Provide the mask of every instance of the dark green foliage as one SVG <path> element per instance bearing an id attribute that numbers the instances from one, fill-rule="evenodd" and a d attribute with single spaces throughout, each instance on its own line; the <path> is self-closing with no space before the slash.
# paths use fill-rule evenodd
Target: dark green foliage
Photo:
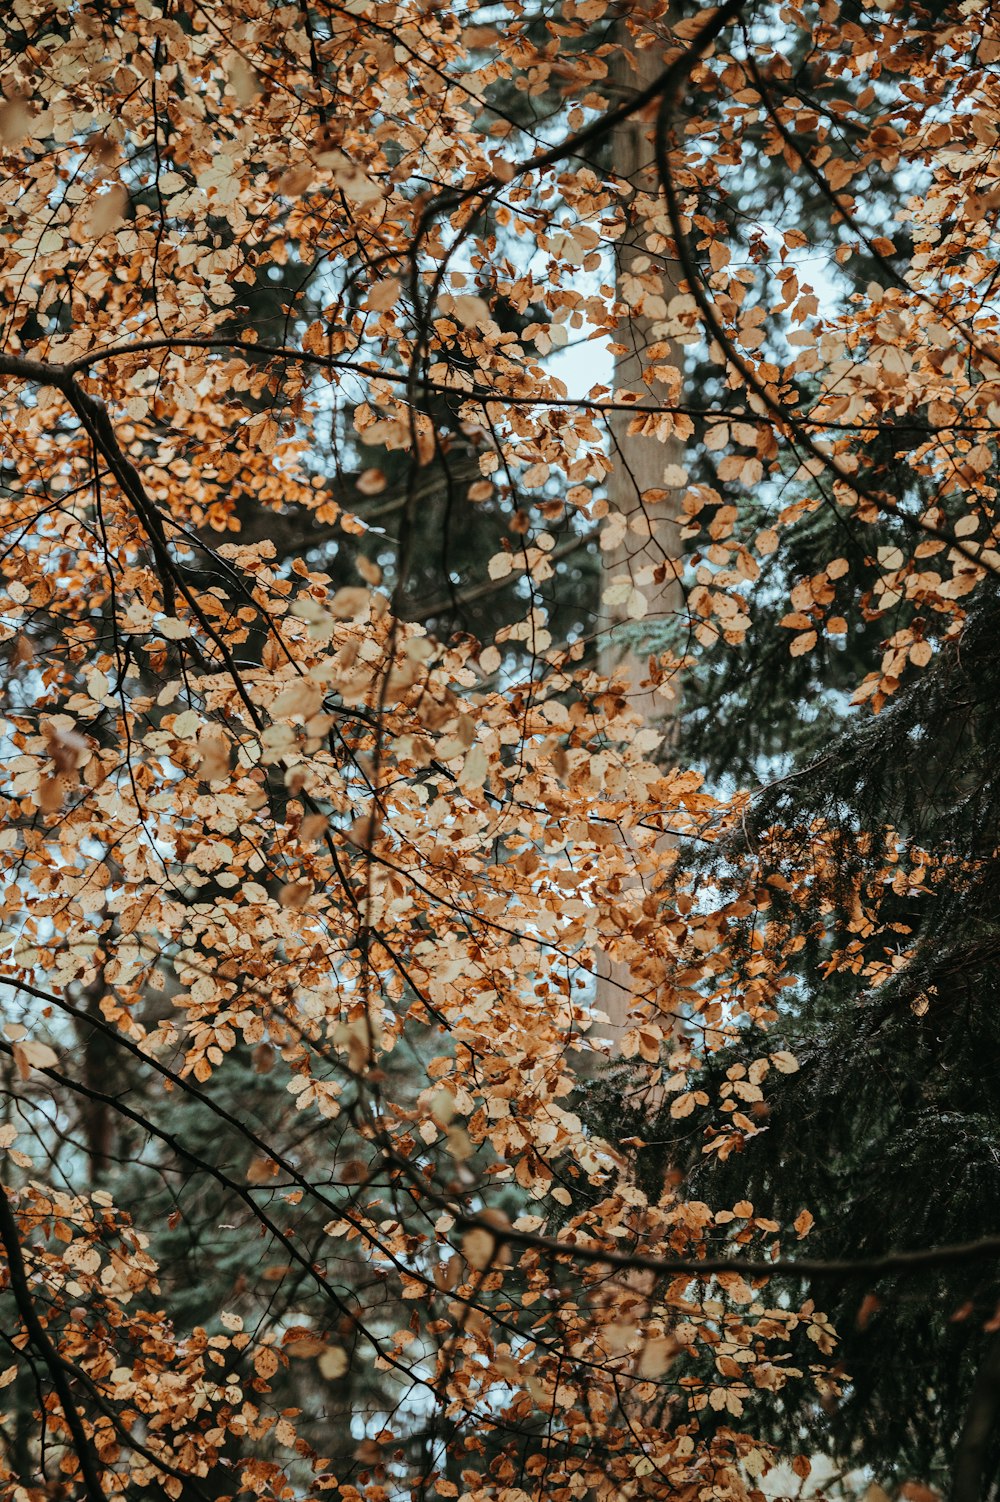
<path id="1" fill-rule="evenodd" d="M 805 869 L 809 832 L 818 820 L 837 835 L 838 869 L 803 911 L 774 893 L 770 914 L 808 941 L 795 963 L 799 981 L 765 1043 L 756 1030 L 708 1061 L 698 1082 L 714 1100 L 728 1068 L 780 1047 L 793 1051 L 802 1066 L 797 1074 L 768 1076 L 766 1126 L 723 1164 L 701 1153 L 711 1109 L 682 1120 L 644 1119 L 639 1102 L 622 1116 L 621 1066 L 590 1103 L 596 1118 L 618 1117 L 618 1137 L 637 1132 L 649 1145 L 636 1155 L 639 1182 L 656 1193 L 670 1167 L 687 1172 L 686 1194 L 718 1205 L 751 1199 L 758 1213 L 788 1224 L 807 1207 L 817 1224 L 800 1251 L 811 1256 L 859 1259 L 995 1235 L 1000 1227 L 1000 867 L 997 852 L 1000 806 L 1000 601 L 991 593 L 976 604 L 961 636 L 939 648 L 934 663 L 891 699 L 880 715 L 855 710 L 823 752 L 798 759 L 794 774 L 759 793 L 746 828 L 746 843 L 717 859 L 717 876 L 755 866 L 760 878 Z M 985 1259 L 942 1271 L 817 1285 L 813 1296 L 836 1324 L 844 1394 L 822 1411 L 804 1386 L 757 1397 L 750 1423 L 792 1450 L 811 1443 L 851 1465 L 866 1465 L 883 1484 L 911 1479 L 944 1488 L 1000 1295 L 1000 1270 Z M 823 970 L 833 951 L 852 939 L 850 897 L 858 881 L 869 903 L 880 887 L 880 926 L 862 940 L 864 965 L 906 951 L 910 962 L 878 986 L 862 973 Z M 889 826 L 902 844 L 901 866 L 917 848 L 930 852 L 938 871 L 923 894 L 896 894 L 883 878 Z M 988 1496 L 1000 1496 L 1000 1433 L 990 1449 Z M 803 1335 L 799 1363 L 817 1360 L 817 1351 Z M 801 1297 L 801 1285 L 788 1283 L 788 1296 Z"/>
<path id="2" fill-rule="evenodd" d="M 762 1211 L 788 1223 L 807 1205 L 818 1221 L 803 1250 L 814 1256 L 870 1258 L 898 1248 L 919 1248 L 995 1234 L 1000 1218 L 1000 1048 L 996 955 L 984 950 L 978 962 L 969 954 L 946 959 L 926 1014 L 916 1017 L 911 986 L 888 986 L 852 1002 L 844 999 L 831 1022 L 811 1024 L 808 1014 L 788 1026 L 781 1041 L 797 1053 L 802 1070 L 770 1088 L 768 1128 L 725 1164 L 709 1171 L 692 1164 L 691 1192 L 748 1198 Z M 883 1482 L 917 1479 L 946 1488 L 952 1454 L 986 1344 L 983 1325 L 994 1314 L 1000 1290 L 996 1267 L 988 1261 L 950 1271 L 880 1279 L 856 1278 L 815 1290 L 816 1301 L 831 1317 L 839 1333 L 838 1364 L 847 1375 L 843 1397 L 822 1413 L 791 1388 L 788 1404 L 760 1403 L 760 1419 L 771 1433 L 788 1441 L 805 1429 L 818 1447 L 833 1444 L 844 1460 L 870 1466 Z M 996 1495 L 1000 1443 L 991 1454 L 992 1495 Z M 817 1357 L 804 1339 L 798 1354 L 803 1361 Z"/>

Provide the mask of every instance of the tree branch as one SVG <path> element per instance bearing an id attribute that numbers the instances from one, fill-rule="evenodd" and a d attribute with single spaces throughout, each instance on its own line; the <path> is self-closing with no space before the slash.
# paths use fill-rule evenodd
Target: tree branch
<path id="1" fill-rule="evenodd" d="M 73 1440 L 85 1489 L 90 1502 L 107 1502 L 94 1452 L 73 1399 L 60 1354 L 49 1337 L 37 1314 L 27 1277 L 16 1219 L 11 1208 L 6 1186 L 0 1181 L 0 1241 L 6 1254 L 11 1288 L 21 1319 L 32 1345 L 46 1366 Z"/>
<path id="2" fill-rule="evenodd" d="M 983 1494 L 983 1478 L 990 1438 L 995 1432 L 1000 1403 L 1000 1334 L 993 1333 L 977 1374 L 955 1456 L 950 1502 L 981 1502 Z"/>

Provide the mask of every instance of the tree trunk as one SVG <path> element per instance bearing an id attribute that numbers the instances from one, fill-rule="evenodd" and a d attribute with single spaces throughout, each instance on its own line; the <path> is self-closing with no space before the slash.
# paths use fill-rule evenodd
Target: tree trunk
<path id="1" fill-rule="evenodd" d="M 680 540 L 677 518 L 681 491 L 683 443 L 670 416 L 645 419 L 614 413 L 611 425 L 613 467 L 609 481 L 610 510 L 625 519 L 624 536 L 605 556 L 605 588 L 611 597 L 603 604 L 601 672 L 622 679 L 630 707 L 665 737 L 660 756 L 675 744 L 680 700 L 649 683 L 649 647 L 641 638 L 652 626 L 658 633 L 684 606 L 679 579 Z M 683 350 L 669 337 L 667 307 L 682 277 L 678 263 L 664 254 L 668 226 L 654 163 L 652 144 L 655 107 L 618 125 L 612 140 L 614 174 L 633 189 L 624 204 L 628 224 L 619 244 L 616 290 L 619 302 L 636 311 L 622 323 L 615 365 L 615 390 L 639 393 L 643 407 L 678 403 L 682 383 Z M 647 32 L 634 39 L 624 28 L 616 80 L 624 93 L 634 93 L 649 84 L 662 70 L 667 47 L 666 22 L 649 20 Z M 634 995 L 628 965 L 604 955 L 599 966 L 596 1003 L 609 1019 L 599 1030 L 617 1048 Z M 646 614 L 636 620 L 638 602 L 633 589 L 645 596 Z M 644 14 L 641 5 L 630 12 L 637 20 Z M 636 44 L 657 37 L 649 47 Z"/>
<path id="2" fill-rule="evenodd" d="M 995 1432 L 1000 1412 L 1000 1336 L 993 1333 L 976 1377 L 962 1432 L 955 1452 L 950 1502 L 980 1502 L 988 1492 L 986 1469 L 991 1439 Z"/>

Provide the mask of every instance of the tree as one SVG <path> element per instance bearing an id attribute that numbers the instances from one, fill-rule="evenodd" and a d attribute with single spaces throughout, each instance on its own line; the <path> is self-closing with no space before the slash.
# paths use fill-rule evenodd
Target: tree
<path id="1" fill-rule="evenodd" d="M 936 1224 L 874 1256 L 862 1241 L 837 1258 L 797 1257 L 782 1165 L 762 1182 L 783 1215 L 738 1178 L 766 1124 L 767 1096 L 806 1078 L 778 1022 L 790 989 L 886 981 L 884 997 L 946 961 L 923 894 L 988 892 L 993 852 L 918 839 L 884 806 L 859 803 L 839 824 L 781 797 L 761 822 L 747 792 L 709 792 L 696 768 L 664 769 L 621 683 L 599 673 L 557 571 L 596 527 L 617 547 L 621 514 L 609 507 L 607 425 L 630 413 L 628 438 L 688 444 L 707 477 L 684 493 L 688 640 L 646 644 L 651 684 L 738 646 L 777 577 L 794 661 L 892 615 L 894 636 L 874 668 L 858 647 L 865 724 L 904 726 L 907 673 L 933 679 L 987 613 L 1000 556 L 992 550 L 991 30 L 959 9 L 781 11 L 781 25 L 734 2 L 696 16 L 567 1 L 558 16 L 265 0 L 16 7 L 4 26 L 3 1491 L 15 1498 L 171 1496 L 761 1497 L 760 1479 L 778 1458 L 808 1468 L 780 1419 L 851 1390 L 818 1290 L 947 1272 L 975 1300 L 998 1247 L 985 1232 L 972 1248 L 941 1246 Z M 747 236 L 751 265 L 734 262 L 744 160 L 765 144 L 797 183 L 820 180 L 847 237 L 866 235 L 844 193 L 862 172 L 904 180 L 907 271 L 822 315 L 791 259 L 803 247 L 795 225 L 777 225 L 777 297 L 764 233 Z M 708 367 L 702 401 L 569 390 L 547 358 L 574 339 L 629 343 L 648 321 Z M 611 254 L 628 229 L 605 164 L 615 131 L 653 114 L 657 199 L 646 251 L 676 265 L 678 290 L 662 310 L 654 286 L 615 298 Z M 584 1119 L 596 1090 L 578 1060 L 590 1044 L 593 975 L 601 952 L 626 962 L 636 990 L 621 1045 L 630 1091 L 602 1134 Z M 423 626 L 413 582 L 504 520 L 485 577 L 447 581 L 480 602 L 505 582 L 509 610 L 490 641 Z M 989 1463 L 981 1440 L 995 1401 L 991 1356 L 975 1384 L 954 1468 L 964 1500 Z M 641 86 L 612 86 L 622 18 L 674 39 Z M 648 1102 L 702 1129 L 697 1147 L 647 1169 Z M 801 579 L 760 575 L 760 561 L 796 544 L 824 508 L 836 521 Z M 373 534 L 359 498 L 392 486 L 392 533 Z M 710 1204 L 690 1156 L 720 1163 L 738 1181 Z M 825 78 L 793 80 L 790 60 L 824 49 Z"/>
<path id="2" fill-rule="evenodd" d="M 811 1245 L 828 1257 L 881 1256 L 891 1248 L 981 1236 L 994 1220 L 992 1020 L 995 855 L 991 765 L 995 599 L 992 581 L 955 619 L 935 593 L 940 580 L 916 570 L 897 597 L 884 583 L 885 564 L 910 553 L 914 510 L 952 519 L 956 535 L 975 536 L 983 522 L 964 513 L 970 474 L 943 476 L 924 463 L 931 431 L 897 419 L 867 433 L 867 472 L 886 475 L 886 499 L 905 507 L 903 531 L 887 507 L 851 540 L 839 508 L 824 504 L 766 545 L 751 632 L 739 646 L 707 643 L 686 683 L 685 749 L 710 775 L 758 784 L 737 839 L 708 863 L 717 880 L 733 861 L 762 874 L 769 908 L 802 950 L 780 1015 L 779 1036 L 803 1066 L 759 1104 L 762 1125 L 731 1158 L 699 1157 L 700 1140 L 667 1110 L 632 1123 L 657 1145 L 642 1154 L 642 1183 L 686 1169 L 689 1189 L 714 1203 L 735 1190 L 785 1220 L 807 1205 L 816 1222 Z M 758 1408 L 766 1433 L 780 1444 L 799 1443 L 805 1430 L 844 1467 L 864 1467 L 890 1489 L 917 1476 L 944 1490 L 954 1470 L 956 1496 L 996 1495 L 1000 1462 L 995 1446 L 995 1270 L 985 1263 L 976 1277 L 943 1268 L 917 1289 L 909 1277 L 876 1281 L 865 1295 L 851 1277 L 830 1293 L 828 1308 L 840 1335 L 839 1364 L 850 1377 L 837 1404 L 820 1406 L 793 1389 Z M 812 158 L 798 180 L 796 218 L 813 248 L 834 258 L 841 225 L 854 236 L 851 278 L 835 273 L 846 293 L 863 284 L 883 318 L 906 317 L 904 291 L 931 317 L 921 240 L 926 204 L 901 201 L 914 184 L 898 168 L 852 199 L 833 192 Z M 786 644 L 836 576 L 824 564 L 842 548 L 863 607 L 795 656 Z M 754 75 L 776 146 L 796 162 L 797 119 L 778 104 L 787 85 L 759 66 Z M 705 1102 L 726 1080 L 744 1076 L 757 1048 L 745 1035 L 707 1060 L 699 1081 Z M 836 880 L 810 891 L 790 874 L 813 870 L 808 832 L 822 829 L 834 844 Z M 732 495 L 743 539 L 768 526 L 768 496 L 759 503 Z M 935 866 L 933 900 L 908 891 L 895 863 Z M 798 63 L 795 92 L 814 101 L 826 54 Z M 620 1115 L 621 1071 L 594 1111 L 599 1124 Z M 952 319 L 930 333 L 940 349 L 974 335 Z M 905 41 L 910 58 L 941 42 L 934 29 L 914 28 Z M 871 129 L 884 126 L 886 93 L 866 90 Z M 875 696 L 877 717 L 858 714 L 845 699 L 861 683 L 856 699 Z M 890 219 L 903 223 L 894 258 L 878 233 Z M 897 356 L 874 351 L 875 362 L 908 368 L 913 341 Z M 918 550 L 925 559 L 946 549 L 930 538 Z M 964 595 L 962 582 L 944 585 L 946 598 Z M 957 416 L 936 405 L 932 425 Z M 746 195 L 762 215 L 759 187 Z M 969 437 L 974 466 L 986 460 Z M 885 640 L 890 616 L 900 636 Z"/>
<path id="3" fill-rule="evenodd" d="M 618 122 L 610 136 L 611 163 L 625 195 L 625 228 L 615 246 L 615 297 L 629 311 L 614 346 L 614 410 L 608 420 L 612 465 L 608 481 L 608 500 L 613 520 L 601 533 L 605 577 L 600 662 L 603 673 L 621 683 L 628 706 L 643 718 L 647 749 L 653 751 L 659 735 L 669 746 L 679 722 L 675 674 L 662 670 L 654 681 L 648 670 L 647 631 L 668 627 L 683 608 L 678 509 L 684 447 L 677 436 L 688 431 L 689 420 L 678 414 L 635 420 L 629 401 L 676 406 L 682 389 L 683 350 L 663 332 L 670 304 L 678 292 L 676 263 L 662 254 L 664 222 L 653 148 L 653 122 L 649 111 L 640 111 Z M 612 77 L 624 91 L 648 88 L 665 67 L 663 44 L 669 18 L 636 6 L 620 25 L 620 46 L 612 61 Z M 608 1017 L 608 1039 L 615 1045 L 628 1021 L 636 983 L 627 960 L 609 954 L 601 960 L 595 996 L 598 1009 Z"/>

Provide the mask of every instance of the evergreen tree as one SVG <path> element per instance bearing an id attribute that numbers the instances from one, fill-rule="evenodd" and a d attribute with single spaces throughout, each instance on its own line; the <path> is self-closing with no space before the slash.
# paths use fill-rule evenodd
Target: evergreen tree
<path id="1" fill-rule="evenodd" d="M 952 510 L 909 460 L 932 430 L 904 419 L 869 433 L 860 473 L 897 512 L 846 518 L 818 472 L 807 499 L 792 455 L 783 482 L 748 488 L 740 473 L 720 476 L 708 422 L 694 476 L 706 495 L 688 531 L 688 594 L 712 553 L 714 520 L 730 509 L 729 533 L 750 547 L 766 528 L 779 528 L 748 592 L 754 625 L 743 637 L 705 631 L 683 686 L 682 751 L 702 767 L 710 787 L 750 793 L 740 827 L 720 846 L 683 851 L 683 861 L 701 862 L 705 903 L 756 890 L 759 909 L 745 919 L 744 967 L 733 971 L 732 985 L 754 985 L 753 932 L 762 915 L 788 937 L 795 983 L 783 993 L 772 1043 L 798 1059 L 798 1072 L 771 1075 L 738 1151 L 715 1154 L 709 1103 L 760 1054 L 761 1036 L 749 1028 L 706 1057 L 696 1083 L 705 1103 L 678 1120 L 670 1097 L 644 1086 L 646 1070 L 618 1062 L 585 1103 L 598 1129 L 643 1141 L 633 1160 L 638 1183 L 651 1195 L 682 1173 L 691 1193 L 710 1203 L 752 1201 L 757 1213 L 788 1225 L 807 1209 L 816 1222 L 801 1250 L 817 1257 L 877 1259 L 895 1250 L 975 1240 L 995 1233 L 1000 1211 L 1000 1105 L 996 1010 L 1000 865 L 997 859 L 1000 607 L 985 585 L 959 634 L 911 596 L 880 605 L 882 562 L 908 541 L 908 521 L 937 502 L 944 522 Z M 754 1406 L 764 1430 L 788 1448 L 807 1435 L 816 1449 L 888 1487 L 917 1482 L 946 1492 L 977 1423 L 992 1432 L 976 1453 L 985 1497 L 1000 1493 L 996 1265 L 986 1262 L 828 1285 L 821 1299 L 837 1330 L 840 1390 L 821 1403 L 797 1393 L 759 1393 Z M 878 238 L 913 185 L 906 172 L 872 177 L 867 196 L 833 197 L 808 159 L 809 127 L 796 131 L 784 103 L 848 110 L 856 135 L 892 95 L 877 84 L 865 102 L 822 72 L 822 58 L 804 52 L 757 82 L 766 101 L 756 167 L 743 163 L 739 202 L 722 200 L 752 258 L 766 256 L 753 221 L 797 222 L 812 253 L 849 234 L 855 254 L 830 276 L 845 302 L 867 284 L 906 286 L 899 272 L 914 246 L 897 233 L 891 258 Z M 793 656 L 789 596 L 816 580 L 837 553 L 845 557 L 858 610 L 844 609 L 844 630 Z M 937 43 L 941 14 L 906 5 L 892 17 L 914 61 Z M 886 699 L 875 686 L 899 641 L 908 641 L 925 669 Z M 718 365 L 695 358 L 687 371 L 698 406 L 727 400 Z M 827 879 L 802 883 L 820 834 L 832 855 Z M 648 648 L 683 649 L 684 625 L 645 632 Z M 871 11 L 857 16 L 858 34 L 876 35 Z M 817 1351 L 803 1333 L 796 1355 L 807 1364 Z M 868 701 L 849 702 L 868 674 Z M 781 317 L 768 321 L 768 337 L 780 339 Z M 776 519 L 800 506 L 793 527 Z M 806 376 L 800 397 L 816 400 Z M 769 301 L 764 266 L 760 303 Z"/>

